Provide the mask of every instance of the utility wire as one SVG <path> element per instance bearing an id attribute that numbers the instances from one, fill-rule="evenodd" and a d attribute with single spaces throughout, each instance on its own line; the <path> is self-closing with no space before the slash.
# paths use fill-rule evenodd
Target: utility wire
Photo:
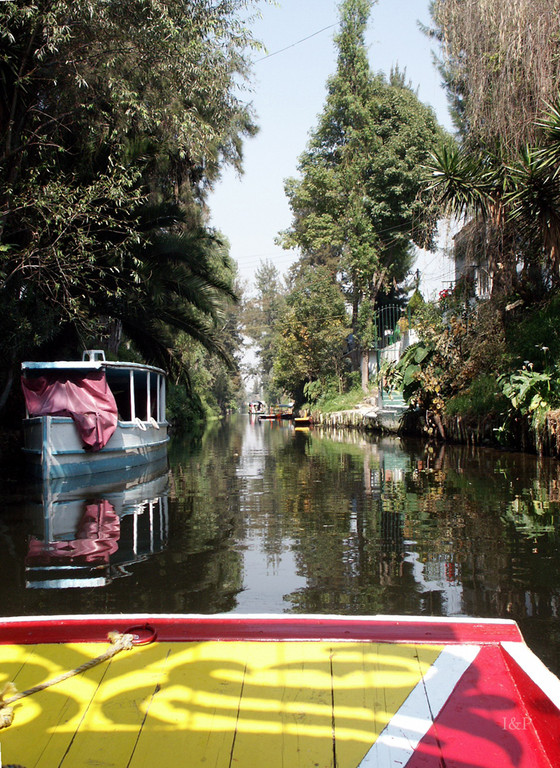
<path id="1" fill-rule="evenodd" d="M 255 63 L 258 63 L 277 55 L 286 51 L 322 33 L 323 32 L 338 26 L 340 22 L 337 22 L 321 29 L 294 43 L 284 48 L 269 54 L 261 58 L 256 60 Z"/>

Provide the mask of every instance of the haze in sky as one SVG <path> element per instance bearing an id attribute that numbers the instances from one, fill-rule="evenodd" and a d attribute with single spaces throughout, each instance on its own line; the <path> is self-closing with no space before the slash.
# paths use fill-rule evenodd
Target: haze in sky
<path id="1" fill-rule="evenodd" d="M 240 275 L 250 292 L 253 275 L 263 260 L 271 261 L 283 275 L 298 256 L 298 251 L 285 251 L 274 243 L 276 235 L 291 225 L 291 212 L 284 191 L 284 179 L 297 175 L 297 160 L 305 148 L 325 103 L 327 78 L 335 73 L 337 53 L 333 39 L 338 27 L 339 16 L 337 0 L 278 0 L 276 5 L 261 5 L 261 19 L 254 25 L 254 36 L 266 45 L 266 52 L 255 56 L 253 90 L 247 97 L 252 103 L 260 130 L 256 137 L 245 142 L 243 176 L 228 169 L 210 199 L 211 223 L 229 239 L 231 256 L 238 262 Z M 366 37 L 371 69 L 389 74 L 392 67 L 398 66 L 417 89 L 420 100 L 432 106 L 440 124 L 448 130 L 452 129 L 446 98 L 433 62 L 433 44 L 418 26 L 418 22 L 429 25 L 429 0 L 379 0 L 373 8 Z M 420 288 L 425 298 L 431 298 L 444 285 L 453 280 L 453 264 L 440 252 L 436 254 L 421 252 L 416 264 L 422 274 Z M 451 246 L 451 235 L 445 228 L 440 239 L 442 251 Z"/>

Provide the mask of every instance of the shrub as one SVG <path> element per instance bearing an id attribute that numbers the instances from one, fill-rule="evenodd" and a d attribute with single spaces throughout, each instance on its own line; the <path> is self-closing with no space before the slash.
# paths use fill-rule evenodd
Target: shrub
<path id="1" fill-rule="evenodd" d="M 481 375 L 475 379 L 467 389 L 455 395 L 446 403 L 445 411 L 448 416 L 457 416 L 481 418 L 491 414 L 500 414 L 506 411 L 508 402 L 502 390 L 495 377 L 490 375 Z"/>

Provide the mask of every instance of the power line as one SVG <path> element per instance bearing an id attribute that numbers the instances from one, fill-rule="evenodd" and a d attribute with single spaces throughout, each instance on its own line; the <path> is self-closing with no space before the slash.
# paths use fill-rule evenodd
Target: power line
<path id="1" fill-rule="evenodd" d="M 321 29 L 296 42 L 281 49 L 256 60 L 255 63 L 258 63 L 277 55 L 286 51 L 322 33 L 323 32 L 338 26 L 340 22 L 337 22 Z"/>

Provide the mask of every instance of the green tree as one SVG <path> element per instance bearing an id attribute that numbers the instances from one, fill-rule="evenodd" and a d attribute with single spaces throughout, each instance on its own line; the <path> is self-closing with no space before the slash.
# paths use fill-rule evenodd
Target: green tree
<path id="1" fill-rule="evenodd" d="M 334 383 L 338 391 L 342 391 L 344 384 L 345 367 L 343 355 L 350 329 L 344 298 L 338 285 L 334 283 L 328 267 L 302 264 L 292 268 L 290 289 L 286 299 L 286 307 L 279 320 L 274 352 L 273 378 L 276 385 L 292 395 L 296 402 L 302 403 L 304 396 L 314 399 L 313 395 L 325 390 Z M 316 383 L 319 387 L 309 388 Z"/>
<path id="2" fill-rule="evenodd" d="M 274 342 L 278 320 L 283 310 L 286 292 L 278 270 L 270 261 L 262 261 L 255 273 L 254 284 L 256 294 L 245 302 L 243 308 L 244 330 L 249 339 L 255 344 L 258 363 L 258 373 L 265 400 L 269 402 L 279 395 L 272 387 L 272 372 L 274 360 Z"/>
<path id="3" fill-rule="evenodd" d="M 443 210 L 471 221 L 463 234 L 464 247 L 477 254 L 478 262 L 485 261 L 493 278 L 493 296 L 504 296 L 517 292 L 527 300 L 539 299 L 547 288 L 557 288 L 560 282 L 560 176 L 556 145 L 560 122 L 560 112 L 555 105 L 538 122 L 540 132 L 536 146 L 528 145 L 509 155 L 500 144 L 493 152 L 484 146 L 477 149 L 466 144 L 451 150 L 445 147 L 433 153 L 427 167 L 431 175 L 427 182 Z"/>
<path id="4" fill-rule="evenodd" d="M 364 41 L 365 31 L 373 0 L 345 0 L 341 5 L 341 30 L 336 39 L 338 57 L 337 72 L 328 82 L 326 103 L 310 142 L 299 163 L 300 178 L 286 180 L 286 191 L 293 214 L 292 227 L 281 235 L 281 243 L 288 248 L 300 248 L 305 263 L 325 265 L 340 282 L 352 307 L 352 327 L 359 334 L 361 304 L 366 303 L 366 313 L 372 314 L 379 294 L 403 280 L 412 262 L 411 244 L 431 247 L 437 218 L 430 206 L 419 197 L 423 177 L 422 166 L 443 137 L 432 110 L 421 103 L 401 72 L 394 70 L 389 77 L 371 74 Z"/>
<path id="5" fill-rule="evenodd" d="M 204 346 L 185 334 L 180 334 L 176 340 L 176 347 L 180 351 L 182 365 L 189 373 L 188 387 L 171 384 L 168 398 L 170 419 L 176 429 L 183 432 L 205 422 L 209 419 L 223 416 L 232 411 L 240 408 L 245 399 L 245 391 L 241 371 L 241 356 L 242 342 L 240 320 L 237 305 L 230 305 L 225 307 L 220 328 L 231 346 L 230 353 L 232 360 L 228 366 L 218 355 L 210 354 Z"/>
<path id="6" fill-rule="evenodd" d="M 232 295 L 200 254 L 218 246 L 204 226 L 205 195 L 226 162 L 240 167 L 242 139 L 256 132 L 249 110 L 238 95 L 249 73 L 247 51 L 253 44 L 249 21 L 241 18 L 253 0 L 209 4 L 203 0 L 124 0 L 120 2 L 54 0 L 48 3 L 21 3 L 8 0 L 0 4 L 0 204 L 0 354 L 13 373 L 21 356 L 51 346 L 79 346 L 90 336 L 123 326 L 147 349 L 150 333 L 158 360 L 173 357 L 175 331 L 192 333 L 210 347 L 216 339 L 215 322 L 221 296 Z"/>
<path id="7" fill-rule="evenodd" d="M 472 220 L 460 239 L 477 260 L 487 262 L 493 278 L 493 294 L 499 296 L 521 293 L 526 300 L 540 297 L 545 289 L 558 286 L 560 263 L 560 190 L 558 174 L 557 136 L 560 123 L 557 101 L 557 83 L 560 76 L 560 23 L 555 0 L 518 0 L 507 9 L 499 0 L 434 0 L 431 7 L 434 29 L 430 32 L 441 44 L 441 65 L 462 141 L 460 149 L 435 151 L 430 167 L 432 188 L 448 210 Z"/>
<path id="8" fill-rule="evenodd" d="M 47 159 L 56 160 L 59 167 L 91 173 L 143 155 L 160 186 L 164 181 L 177 198 L 185 184 L 190 194 L 201 191 L 215 179 L 223 159 L 240 165 L 242 135 L 255 130 L 246 107 L 238 98 L 238 86 L 248 74 L 246 48 L 255 45 L 250 33 L 250 21 L 241 21 L 239 12 L 253 4 L 250 0 L 236 0 L 210 5 L 203 0 L 124 0 L 118 4 L 91 0 L 77 4 L 64 0 L 23 4 L 8 0 L 0 7 L 0 35 L 4 45 L 0 73 L 1 102 L 0 117 L 0 162 L 9 182 L 13 184 L 27 168 L 43 167 Z M 165 169 L 155 167 L 154 156 L 158 157 Z"/>
<path id="9" fill-rule="evenodd" d="M 345 0 L 341 6 L 341 29 L 335 40 L 338 50 L 337 72 L 327 83 L 327 100 L 307 149 L 301 157 L 299 165 L 300 179 L 287 179 L 286 191 L 293 214 L 292 228 L 284 233 L 281 241 L 285 247 L 300 248 L 306 263 L 327 265 L 334 276 L 343 270 L 355 322 L 361 297 L 377 262 L 378 238 L 367 211 L 367 198 L 365 188 L 365 174 L 368 158 L 369 110 L 372 98 L 372 80 L 364 39 L 365 32 L 373 0 Z"/>

